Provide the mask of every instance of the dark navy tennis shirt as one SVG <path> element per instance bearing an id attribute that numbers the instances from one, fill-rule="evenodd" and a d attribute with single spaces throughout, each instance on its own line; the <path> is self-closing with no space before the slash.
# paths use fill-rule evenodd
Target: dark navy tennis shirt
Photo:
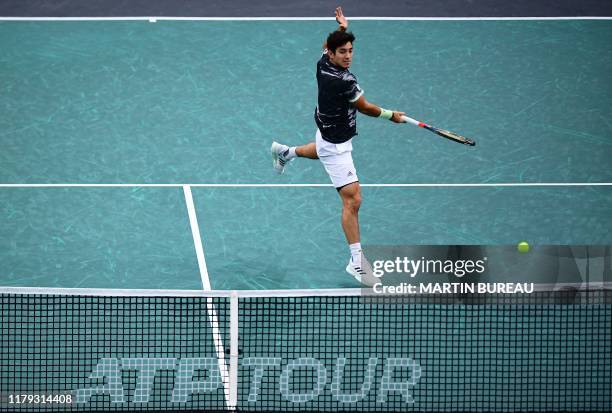
<path id="1" fill-rule="evenodd" d="M 337 144 L 345 142 L 357 135 L 356 126 L 356 109 L 350 104 L 359 99 L 363 92 L 359 85 L 355 76 L 348 70 L 335 65 L 330 60 L 325 52 L 317 63 L 318 105 L 315 111 L 315 121 L 322 136 L 326 141 Z"/>

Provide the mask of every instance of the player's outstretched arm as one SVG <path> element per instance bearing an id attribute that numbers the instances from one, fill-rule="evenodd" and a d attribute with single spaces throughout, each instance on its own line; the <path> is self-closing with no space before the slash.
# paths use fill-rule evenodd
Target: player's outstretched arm
<path id="1" fill-rule="evenodd" d="M 388 119 L 396 123 L 406 123 L 401 117 L 406 114 L 403 112 L 386 110 L 374 104 L 367 101 L 363 95 L 358 98 L 358 100 L 352 103 L 355 108 L 361 113 L 373 117 L 380 117 L 384 119 Z"/>

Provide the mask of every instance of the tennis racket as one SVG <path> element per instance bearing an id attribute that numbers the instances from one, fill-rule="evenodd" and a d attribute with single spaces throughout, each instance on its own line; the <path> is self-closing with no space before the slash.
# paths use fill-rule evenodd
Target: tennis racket
<path id="1" fill-rule="evenodd" d="M 403 115 L 402 118 L 405 122 L 424 128 L 440 136 L 459 143 L 471 146 L 475 146 L 476 142 L 472 140 L 465 137 L 449 131 L 437 128 L 411 118 L 407 116 Z"/>

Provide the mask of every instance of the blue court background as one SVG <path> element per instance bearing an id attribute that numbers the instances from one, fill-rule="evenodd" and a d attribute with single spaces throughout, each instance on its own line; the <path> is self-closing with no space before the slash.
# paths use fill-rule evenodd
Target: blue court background
<path id="1" fill-rule="evenodd" d="M 273 173 L 267 149 L 273 139 L 295 145 L 313 139 L 312 113 L 317 100 L 314 67 L 325 35 L 335 27 L 330 21 L 247 21 L 199 22 L 90 21 L 84 22 L 0 22 L 0 108 L 0 183 L 329 183 L 319 162 L 296 160 L 281 178 Z M 456 145 L 419 129 L 360 116 L 354 156 L 362 183 L 610 182 L 612 173 L 611 21 L 353 21 L 350 27 L 357 35 L 353 68 L 369 100 L 474 138 L 479 143 L 474 149 Z M 2 285 L 143 288 L 202 288 L 182 188 L 1 188 L 0 263 Z M 334 189 L 325 188 L 192 188 L 213 289 L 356 287 L 344 270 L 348 254 L 339 220 L 340 202 Z M 594 186 L 539 188 L 365 188 L 361 218 L 363 244 L 511 244 L 524 239 L 536 244 L 611 244 L 612 189 Z"/>

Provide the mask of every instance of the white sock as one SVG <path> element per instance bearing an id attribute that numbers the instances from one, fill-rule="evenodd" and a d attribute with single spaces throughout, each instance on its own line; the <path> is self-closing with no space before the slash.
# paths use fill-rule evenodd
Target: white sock
<path id="1" fill-rule="evenodd" d="M 349 246 L 351 254 L 353 264 L 358 267 L 361 267 L 361 258 L 362 250 L 361 245 L 358 241 L 358 243 L 350 244 Z"/>
<path id="2" fill-rule="evenodd" d="M 289 148 L 287 152 L 286 150 L 284 154 L 283 152 L 283 156 L 288 160 L 292 159 L 297 157 L 296 151 L 296 147 L 295 146 Z"/>

